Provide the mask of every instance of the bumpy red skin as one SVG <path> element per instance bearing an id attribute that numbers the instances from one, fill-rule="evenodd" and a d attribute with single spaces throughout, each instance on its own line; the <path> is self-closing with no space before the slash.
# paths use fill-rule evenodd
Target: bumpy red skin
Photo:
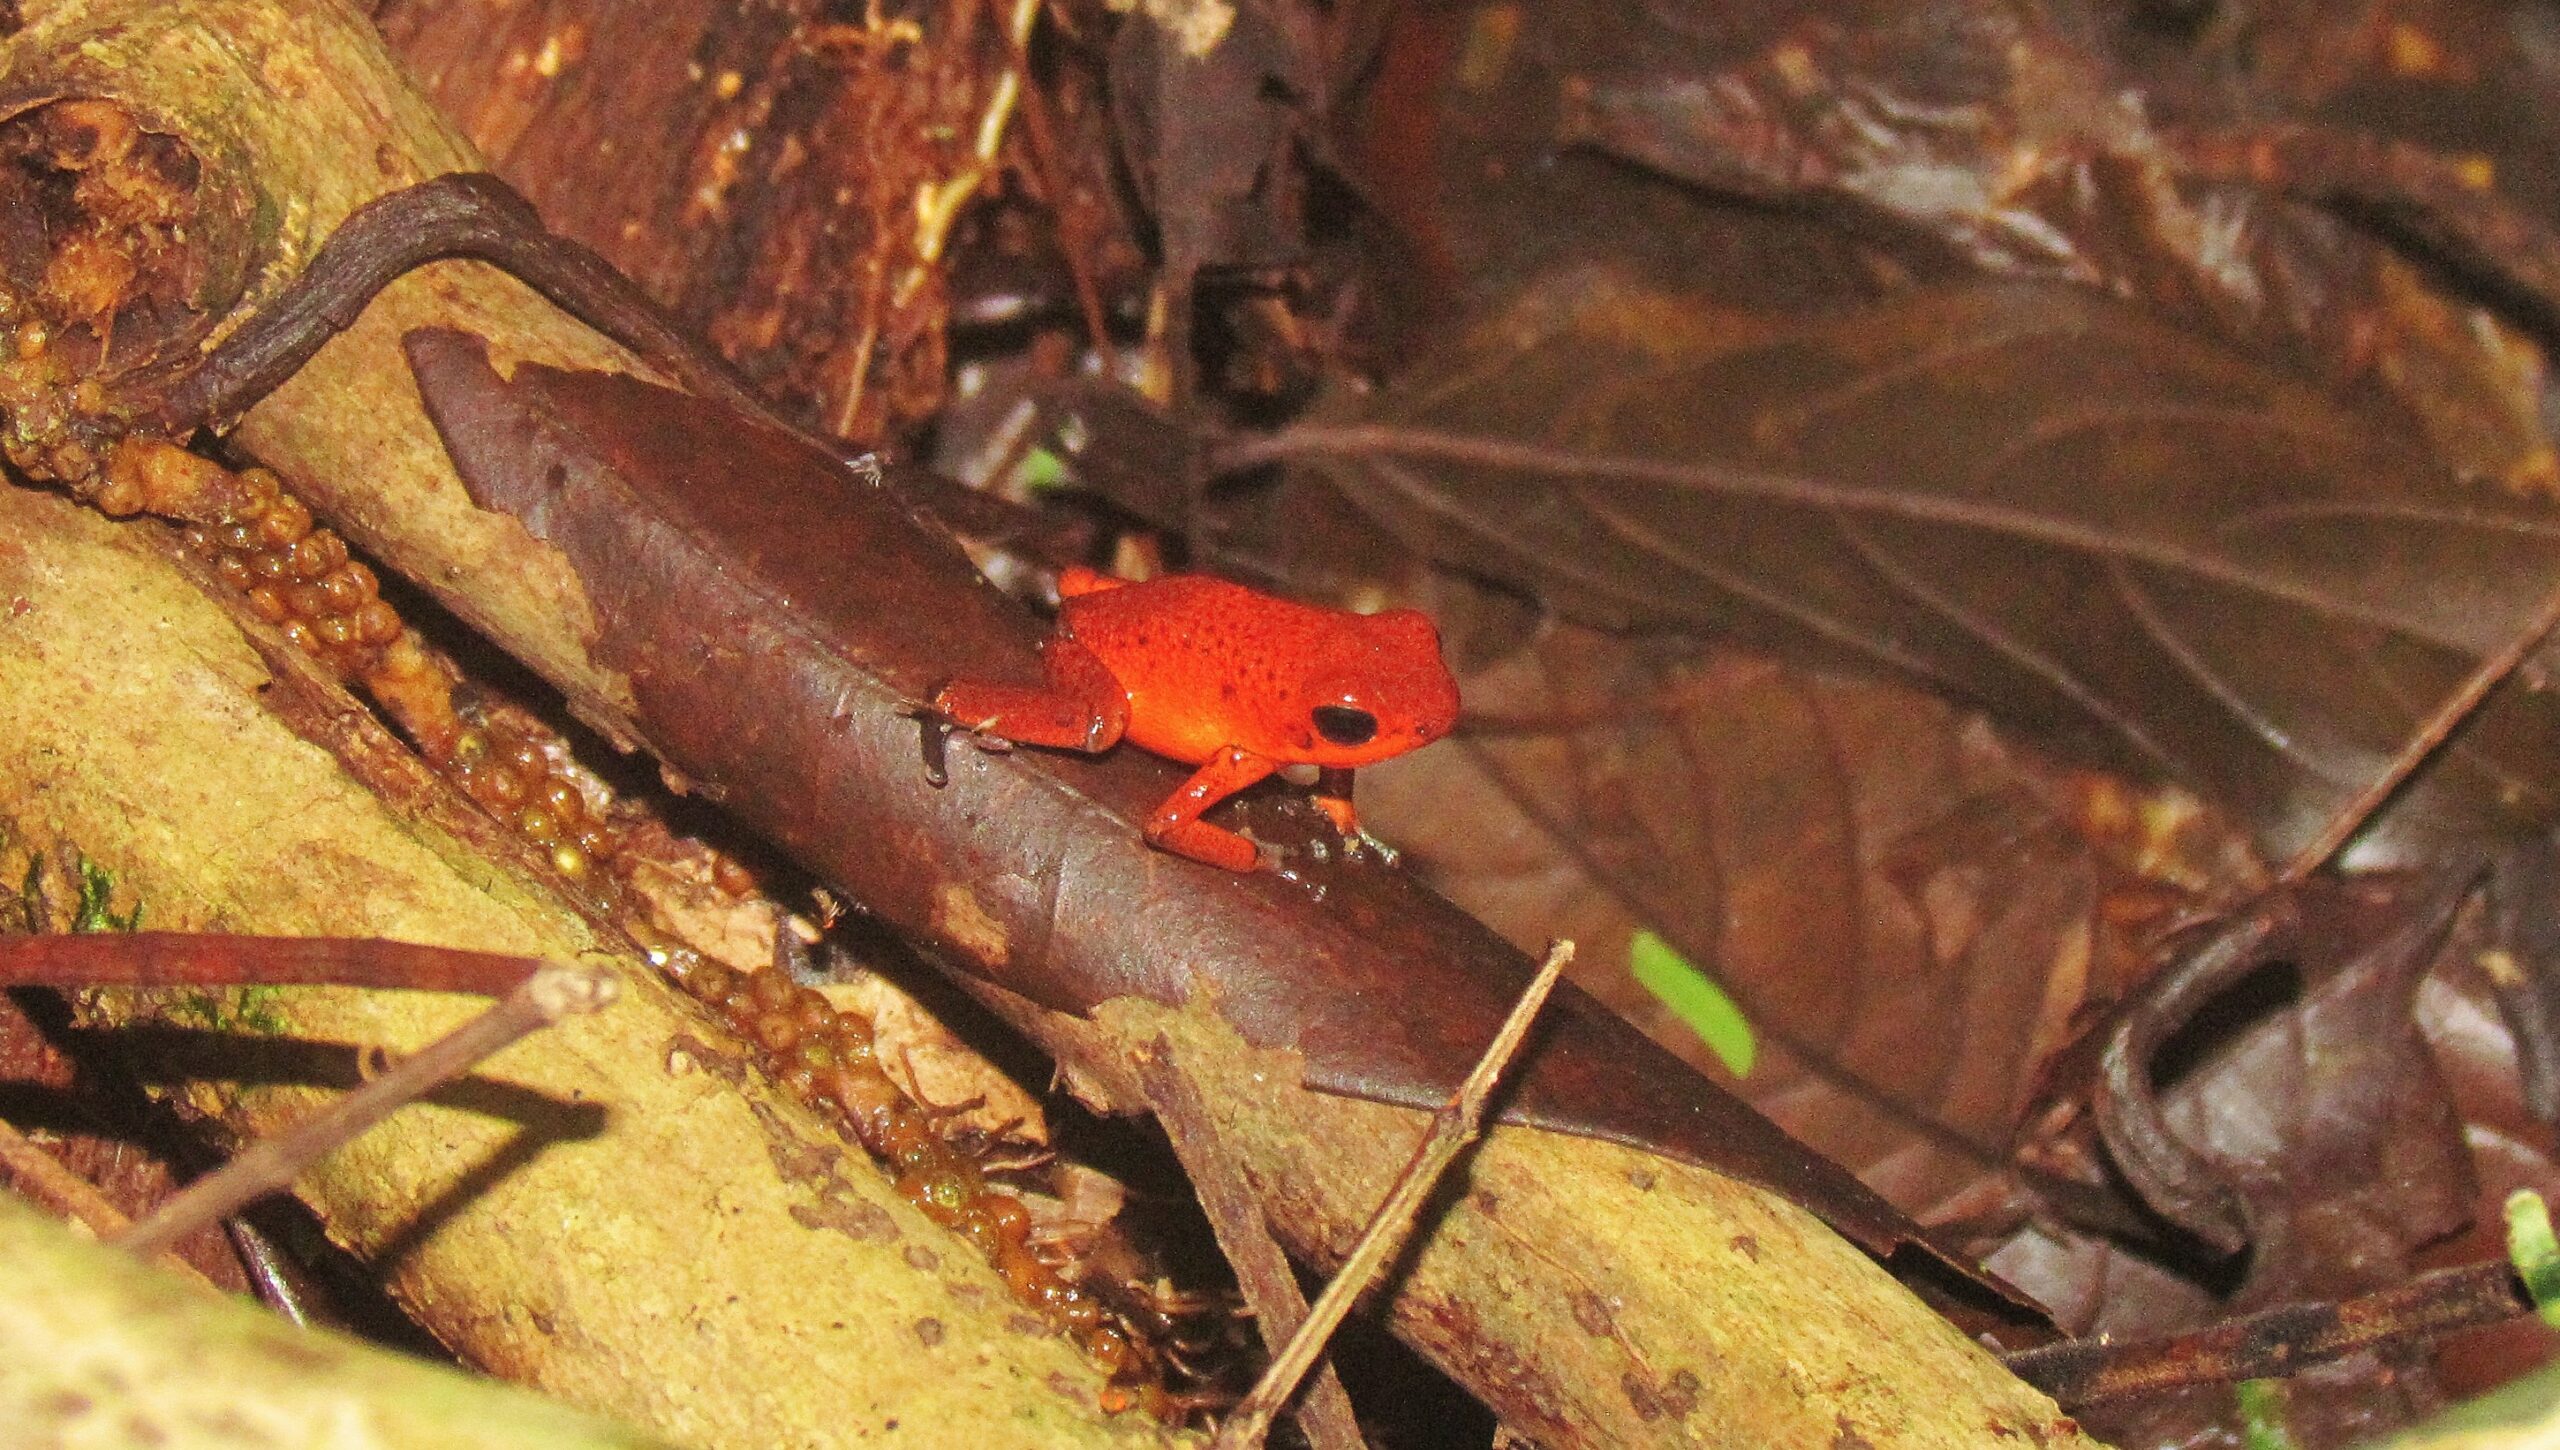
<path id="1" fill-rule="evenodd" d="M 1252 840 L 1198 819 L 1208 808 L 1285 766 L 1309 765 L 1340 772 L 1392 758 L 1446 735 L 1456 722 L 1460 700 L 1429 617 L 1409 608 L 1369 616 L 1293 603 L 1212 576 L 1174 575 L 1134 584 L 1080 568 L 1063 575 L 1058 629 L 1042 648 L 1050 685 L 1045 690 L 958 680 L 937 693 L 935 709 L 966 728 L 1016 742 L 1100 752 L 1124 737 L 1150 752 L 1201 768 L 1147 820 L 1144 831 L 1152 845 L 1236 872 L 1266 864 Z M 1318 797 L 1346 838 L 1359 839 L 1346 783 L 1338 794 Z"/>

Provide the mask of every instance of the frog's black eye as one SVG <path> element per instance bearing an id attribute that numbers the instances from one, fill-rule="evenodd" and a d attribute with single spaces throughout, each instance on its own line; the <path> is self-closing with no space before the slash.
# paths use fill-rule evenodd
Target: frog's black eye
<path id="1" fill-rule="evenodd" d="M 1367 743 L 1376 736 L 1378 727 L 1377 719 L 1368 712 L 1358 708 L 1334 705 L 1319 705 L 1312 710 L 1313 722 L 1318 732 L 1325 740 L 1336 745 L 1350 747 Z"/>

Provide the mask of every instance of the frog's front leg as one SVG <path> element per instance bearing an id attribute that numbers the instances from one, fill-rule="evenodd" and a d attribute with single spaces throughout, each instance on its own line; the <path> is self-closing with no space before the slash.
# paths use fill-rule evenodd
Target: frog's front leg
<path id="1" fill-rule="evenodd" d="M 1045 642 L 1041 650 L 1048 685 L 1040 688 L 961 680 L 946 685 L 934 696 L 933 711 L 962 728 L 1006 741 L 1099 753 L 1112 747 L 1125 731 L 1130 707 L 1126 690 L 1099 657 L 1071 636 L 1057 635 Z"/>
<path id="2" fill-rule="evenodd" d="M 1312 798 L 1331 820 L 1343 842 L 1346 853 L 1353 856 L 1372 854 L 1389 866 L 1399 859 L 1395 849 L 1366 832 L 1359 824 L 1353 797 L 1354 772 L 1347 768 L 1326 768 L 1319 774 Z"/>
<path id="3" fill-rule="evenodd" d="M 1244 835 L 1203 822 L 1199 817 L 1218 802 L 1268 777 L 1278 766 L 1273 760 L 1230 746 L 1213 756 L 1150 816 L 1143 829 L 1148 843 L 1187 858 L 1240 873 L 1255 870 L 1262 862 L 1261 849 Z"/>

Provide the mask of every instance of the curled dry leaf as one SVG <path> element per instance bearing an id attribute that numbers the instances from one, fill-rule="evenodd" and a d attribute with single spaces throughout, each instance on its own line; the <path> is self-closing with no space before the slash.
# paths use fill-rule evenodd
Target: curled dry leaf
<path id="1" fill-rule="evenodd" d="M 2224 1293 L 2205 1287 L 2211 1276 L 2169 1273 L 2162 1260 L 2048 1223 L 2019 1234 L 1994 1260 L 2044 1291 L 2076 1332 L 2131 1340 L 2202 1326 L 2237 1310 L 2335 1300 L 2403 1282 L 2420 1269 L 2498 1260 L 2497 1204 L 2513 1186 L 2550 1187 L 2555 1169 L 2547 1153 L 2526 1143 L 2512 1051 L 2473 956 L 2478 939 L 2469 925 L 2444 938 L 2465 879 L 2457 872 L 2421 882 L 2377 880 L 2307 888 L 2273 949 L 2210 1001 L 2158 1060 L 2165 1122 L 2180 1153 L 2192 1153 L 2250 1224 L 2252 1249 Z M 2408 1341 L 2316 1371 L 2293 1385 L 2291 1427 L 2303 1445 L 2350 1445 L 2405 1423 L 2433 1403 L 2438 1368 L 2476 1387 L 2489 1359 L 2512 1364 L 2549 1336 L 2525 1321 L 2437 1346 Z M 2234 1416 L 2228 1390 L 2214 1387 L 2125 1400 L 2089 1412 L 2115 1442 L 2130 1445 L 2181 1444 Z"/>

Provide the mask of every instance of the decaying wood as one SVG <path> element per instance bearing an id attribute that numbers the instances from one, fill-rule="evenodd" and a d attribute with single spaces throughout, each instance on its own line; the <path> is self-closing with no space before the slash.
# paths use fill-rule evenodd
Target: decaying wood
<path id="1" fill-rule="evenodd" d="M 139 529 L 112 525 L 52 495 L 0 486 L 0 804 L 13 840 L 75 839 L 165 926 L 388 937 L 608 967 L 624 989 L 613 1010 L 563 1024 L 356 1140 L 300 1182 L 335 1237 L 383 1266 L 397 1295 L 436 1333 L 481 1366 L 695 1446 L 763 1447 L 900 1432 L 950 1444 L 1149 1444 L 1160 1432 L 1138 1417 L 1099 1414 L 1100 1374 L 1017 1305 L 975 1253 L 917 1213 L 843 1138 L 765 1085 L 723 1033 L 622 944 L 591 927 L 468 836 L 469 816 L 421 775 L 399 776 L 397 747 L 348 702 L 254 650 L 237 623 L 178 573 Z M 300 987 L 240 994 L 111 995 L 95 1004 L 102 1019 L 176 1030 L 157 1041 L 204 1071 L 269 1083 L 252 1089 L 194 1085 L 185 1096 L 244 1138 L 292 1126 L 354 1080 L 357 1049 L 412 1051 L 487 1005 L 480 998 Z M 204 1061 L 203 1033 L 271 1042 Z"/>
<path id="2" fill-rule="evenodd" d="M 2079 1445 L 2077 1429 L 1806 1212 L 1736 1180 L 1610 1144 L 1506 1127 L 1489 1135 L 1464 1192 L 1414 1252 L 1391 1305 L 1398 1327 L 1519 1426 L 1550 1444 L 1710 1443 L 1971 1446 L 2002 1436 Z M 471 161 L 389 70 L 350 13 L 332 4 L 128 0 L 32 7 L 0 84 L 0 110 L 68 92 L 114 96 L 189 144 L 262 226 L 237 230 L 252 305 L 363 199 Z M 616 354 L 483 268 L 446 264 L 400 283 L 302 374 L 249 414 L 235 436 L 360 544 L 430 590 L 561 688 L 580 712 L 619 739 L 651 733 L 630 679 L 591 656 L 601 621 L 590 587 L 513 521 L 473 508 L 415 404 L 398 340 L 430 322 L 489 338 L 498 357 L 613 367 Z M 842 1331 L 811 1322 L 801 1268 L 732 1252 L 727 1225 L 692 1243 L 646 1233 L 579 1143 L 548 1146 L 516 1173 L 453 1174 L 457 1153 L 503 1153 L 504 1133 L 455 1113 L 433 1130 L 342 1155 L 309 1188 L 343 1238 L 394 1257 L 415 1292 L 425 1259 L 494 1255 L 530 1281 L 474 1303 L 536 1306 L 498 1316 L 518 1341 L 570 1341 L 595 1328 L 591 1295 L 642 1321 L 738 1312 L 729 1305 L 664 1303 L 663 1262 L 754 1285 L 803 1330 L 776 1336 L 808 1355 Z M 137 886 L 201 923 L 343 933 L 359 924 L 315 919 L 325 902 L 366 914 L 362 929 L 519 951 L 575 953 L 579 930 L 536 946 L 524 940 L 541 911 L 514 886 L 452 879 L 432 892 L 399 880 L 298 803 L 348 786 L 300 751 L 317 780 L 217 781 L 200 758 L 156 754 L 161 741 L 243 715 L 256 671 L 235 669 L 226 691 L 152 681 L 151 705 L 94 727 L 118 755 L 127 801 L 159 788 L 217 796 L 224 844 L 171 849 L 169 822 L 124 822 L 100 791 L 59 827 L 132 860 Z M 1265 1214 L 1299 1253 L 1322 1264 L 1338 1255 L 1403 1163 L 1428 1114 L 1308 1091 L 1300 1052 L 1246 1041 L 1203 993 L 1113 997 L 1079 1019 L 982 980 L 975 985 L 1104 1100 L 1140 1103 L 1127 1064 L 1159 1035 L 1170 1041 L 1265 1192 Z M 553 1087 L 570 1070 L 613 1079 L 616 1119 L 667 1114 L 641 1158 L 656 1174 L 713 1173 L 695 1137 L 717 1122 L 735 1134 L 808 1130 L 791 1111 L 713 1093 L 709 1050 L 673 1025 L 693 1020 L 660 988 L 636 980 L 622 1009 L 565 1030 L 575 1047 L 508 1070 Z M 855 880 L 842 882 L 936 947 L 981 964 L 1026 954 L 1035 943 L 1007 927 L 1038 882 L 957 884 L 943 891 Z M 783 1390 L 756 1369 L 703 1363 L 753 1332 L 743 1323 L 664 1352 L 701 1377 L 832 1399 L 831 1434 L 912 1416 L 889 1395 L 1000 1403 L 998 1388 L 934 1362 L 908 1387 L 869 1379 L 857 1405 L 813 1369 Z M 863 1180 L 797 1163 L 750 1135 L 750 1158 L 778 1168 L 760 1203 L 783 1220 L 870 1205 L 821 1249 L 898 1257 L 859 1228 L 921 1222 Z M 619 1368 L 565 1367 L 556 1356 L 530 1368 L 542 1383 L 698 1440 L 721 1437 L 680 1420 L 693 1406 Z M 1056 765 L 1015 758 L 971 771 L 994 808 L 1105 812 L 1055 783 Z M 0 778 L 71 788 L 40 753 L 59 721 L 17 718 L 0 674 Z M 383 1007 L 319 992 L 287 1014 L 297 1034 L 370 1036 Z M 555 1221 L 564 1201 L 605 1204 L 539 1253 L 505 1242 L 539 1203 Z M 1058 1403 L 1056 1432 L 943 1430 L 949 1444 L 1105 1434 Z M 315 869 L 242 827 L 242 800 L 264 802 L 264 826 L 326 865 Z M 369 830 L 388 860 L 423 855 L 417 840 L 379 822 Z M 1117 762 L 1084 772 L 1126 796 L 1147 768 Z M 1269 903 L 1239 898 L 1221 931 L 1240 930 Z M 408 1227 L 431 1203 L 440 1227 L 424 1236 Z M 873 1356 L 945 1359 L 875 1342 Z M 479 1357 L 516 1369 L 523 1344 Z M 1178 952 L 1141 970 L 1178 974 Z M 88 600 L 67 580 L 39 592 Z M 692 1093 L 667 1080 L 679 1057 Z"/>
<path id="3" fill-rule="evenodd" d="M 11 1444 L 257 1444 L 290 1450 L 361 1445 L 388 1450 L 502 1450 L 634 1450 L 666 1444 L 509 1388 L 331 1334 L 298 1329 L 246 1303 L 215 1294 L 76 1236 L 26 1205 L 0 1194 L 0 1260 L 9 1264 L 9 1293 L 0 1296 L 0 1421 Z"/>

